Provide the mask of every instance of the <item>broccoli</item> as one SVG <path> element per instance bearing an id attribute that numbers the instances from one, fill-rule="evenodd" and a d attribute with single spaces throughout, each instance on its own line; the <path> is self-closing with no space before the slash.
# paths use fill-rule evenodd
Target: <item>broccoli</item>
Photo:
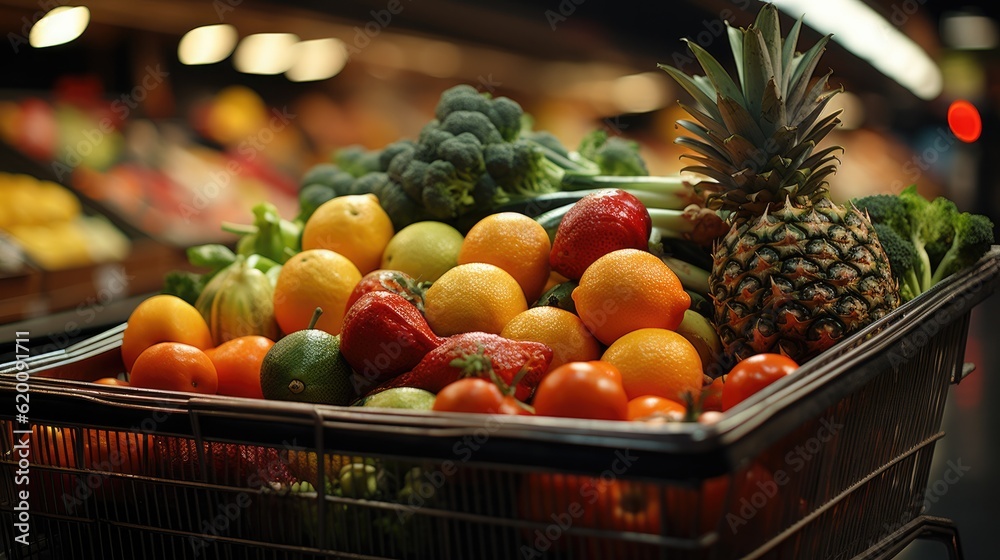
<path id="1" fill-rule="evenodd" d="M 380 151 L 370 151 L 359 145 L 352 145 L 336 151 L 334 155 L 334 162 L 338 168 L 354 177 L 360 177 L 366 174 L 373 172 L 381 171 L 380 160 Z"/>
<path id="2" fill-rule="evenodd" d="M 898 281 L 901 298 L 906 302 L 921 292 L 919 280 L 916 273 L 917 252 L 910 240 L 902 238 L 890 225 L 879 223 L 872 224 L 876 235 L 888 258 L 892 275 Z"/>
<path id="3" fill-rule="evenodd" d="M 497 144 L 486 146 L 486 168 L 499 187 L 503 190 L 505 195 L 530 196 L 559 191 L 563 174 L 562 170 L 547 159 L 536 145 L 524 140 L 519 140 L 512 143 Z"/>
<path id="4" fill-rule="evenodd" d="M 900 292 L 904 301 L 911 299 L 960 269 L 970 266 L 985 253 L 993 242 L 993 224 L 988 218 L 959 211 L 953 202 L 942 196 L 930 201 L 921 196 L 913 185 L 897 195 L 873 195 L 853 200 L 855 206 L 866 211 L 889 258 L 893 274 L 900 282 Z"/>
<path id="5" fill-rule="evenodd" d="M 507 98 L 487 95 L 466 84 L 443 91 L 435 111 L 435 118 L 423 127 L 416 141 L 398 141 L 379 151 L 368 151 L 358 147 L 348 147 L 337 152 L 335 160 L 343 169 L 332 166 L 325 168 L 324 181 L 338 183 L 328 191 L 311 190 L 301 206 L 312 209 L 323 198 L 359 192 L 373 192 L 394 210 L 389 213 L 397 229 L 418 220 L 431 218 L 453 223 L 468 223 L 471 218 L 502 210 L 502 205 L 518 205 L 550 193 L 573 190 L 572 196 L 582 197 L 597 188 L 624 188 L 640 197 L 644 204 L 678 210 L 704 200 L 693 187 L 676 177 L 649 177 L 634 143 L 595 134 L 586 146 L 589 155 L 599 161 L 569 150 L 550 133 L 530 130 L 530 120 L 517 103 Z M 385 175 L 369 179 L 370 174 L 379 172 Z M 609 176 L 605 172 L 624 175 Z"/>
<path id="6" fill-rule="evenodd" d="M 936 283 L 964 268 L 972 266 L 988 251 L 994 241 L 993 229 L 994 225 L 990 219 L 985 216 L 967 213 L 962 213 L 957 215 L 953 224 L 954 233 L 952 243 L 935 270 L 932 279 L 932 283 Z"/>
<path id="7" fill-rule="evenodd" d="M 637 142 L 625 140 L 616 136 L 609 137 L 605 131 L 600 129 L 591 132 L 582 141 L 577 151 L 583 157 L 595 162 L 598 166 L 601 174 L 613 176 L 648 176 L 648 170 L 639 153 L 639 146 Z"/>

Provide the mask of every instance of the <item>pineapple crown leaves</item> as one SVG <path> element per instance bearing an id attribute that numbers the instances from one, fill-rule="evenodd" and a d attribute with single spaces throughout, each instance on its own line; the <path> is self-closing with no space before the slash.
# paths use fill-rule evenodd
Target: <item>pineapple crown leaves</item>
<path id="1" fill-rule="evenodd" d="M 786 197 L 801 203 L 813 203 L 827 196 L 826 178 L 836 170 L 838 146 L 815 150 L 820 141 L 839 124 L 839 111 L 824 116 L 823 112 L 831 98 L 842 90 L 827 88 L 831 72 L 814 79 L 813 74 L 830 38 L 825 36 L 803 54 L 795 50 L 802 24 L 801 18 L 794 24 L 786 38 L 782 39 L 777 10 L 772 4 L 765 4 L 751 27 L 745 29 L 726 26 L 738 75 L 732 77 L 713 56 L 695 42 L 685 41 L 704 72 L 705 76 L 689 75 L 669 65 L 659 64 L 695 100 L 695 106 L 681 105 L 694 120 L 679 120 L 677 124 L 693 135 L 679 138 L 677 142 L 695 153 L 683 156 L 697 163 L 683 169 L 715 179 L 706 186 L 710 207 L 734 210 L 740 214 L 758 214 L 769 204 L 783 202 Z"/>

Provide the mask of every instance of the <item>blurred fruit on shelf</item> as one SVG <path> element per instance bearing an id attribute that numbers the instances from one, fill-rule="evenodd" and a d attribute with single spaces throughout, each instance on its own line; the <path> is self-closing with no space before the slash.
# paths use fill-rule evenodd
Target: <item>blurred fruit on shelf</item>
<path id="1" fill-rule="evenodd" d="M 27 175 L 0 173 L 0 198 L 4 203 L 0 210 L 0 230 L 5 230 L 19 243 L 30 258 L 47 270 L 56 270 L 102 262 L 120 261 L 128 255 L 130 248 L 129 238 L 101 216 L 88 216 L 83 214 L 80 200 L 65 187 L 49 181 L 43 181 Z"/>

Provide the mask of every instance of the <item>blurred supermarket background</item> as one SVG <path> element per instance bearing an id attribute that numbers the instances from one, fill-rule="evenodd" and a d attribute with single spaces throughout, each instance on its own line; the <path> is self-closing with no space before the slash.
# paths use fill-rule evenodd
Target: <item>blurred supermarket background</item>
<path id="1" fill-rule="evenodd" d="M 220 221 L 250 222 L 250 206 L 266 197 L 289 218 L 294 212 L 298 176 L 337 148 L 354 144 L 375 148 L 418 133 L 443 89 L 460 82 L 520 101 L 538 124 L 571 145 L 595 127 L 639 141 L 653 174 L 675 173 L 683 165 L 674 141 L 682 93 L 655 64 L 694 65 L 679 37 L 688 37 L 728 60 L 723 20 L 745 27 L 760 7 L 752 0 L 645 1 L 639 0 L 362 0 L 274 2 L 262 0 L 95 0 L 63 5 L 63 0 L 0 0 L 0 19 L 5 39 L 0 48 L 0 311 L 1 340 L 12 340 L 15 329 L 49 333 L 41 350 L 64 345 L 122 321 L 141 296 L 158 289 L 165 271 L 185 265 L 184 246 L 233 239 L 218 228 Z M 832 31 L 836 36 L 823 62 L 846 91 L 831 105 L 844 108 L 843 126 L 830 137 L 846 149 L 831 188 L 837 200 L 874 192 L 896 192 L 914 182 L 925 195 L 945 194 L 963 209 L 1000 218 L 1000 174 L 993 169 L 1000 139 L 1000 9 L 994 3 L 926 0 L 780 0 L 786 27 L 798 13 L 807 13 L 806 41 Z M 998 416 L 991 397 L 1000 397 L 1000 358 L 993 317 L 1000 315 L 1000 298 L 994 297 L 976 310 L 968 355 L 980 369 L 952 393 L 938 476 L 955 463 L 970 467 L 956 483 L 929 497 L 930 512 L 957 519 L 970 559 L 995 557 L 992 532 L 1000 501 Z M 973 142 L 958 141 L 945 118 L 950 103 L 968 99 L 982 115 L 982 135 Z M 910 550 L 908 558 L 941 558 L 942 550 Z"/>

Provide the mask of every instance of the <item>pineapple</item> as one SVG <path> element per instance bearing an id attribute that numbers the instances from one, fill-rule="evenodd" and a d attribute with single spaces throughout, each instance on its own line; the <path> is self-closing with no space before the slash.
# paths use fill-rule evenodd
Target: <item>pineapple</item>
<path id="1" fill-rule="evenodd" d="M 677 123 L 695 136 L 676 141 L 697 153 L 685 156 L 698 163 L 684 169 L 714 179 L 700 183 L 708 193 L 708 206 L 727 213 L 732 228 L 715 247 L 710 281 L 715 323 L 728 355 L 738 360 L 762 352 L 783 353 L 801 364 L 899 306 L 898 285 L 891 276 L 888 260 L 866 215 L 830 201 L 826 178 L 836 170 L 838 146 L 814 151 L 818 143 L 839 124 L 839 111 L 822 117 L 826 105 L 839 90 L 828 89 L 829 73 L 814 80 L 812 74 L 830 36 L 826 36 L 803 54 L 795 51 L 802 20 L 795 23 L 786 39 L 781 38 L 777 10 L 768 3 L 748 29 L 727 29 L 738 73 L 732 78 L 715 58 L 695 43 L 687 42 L 706 75 L 692 77 L 675 68 L 660 64 L 697 102 L 697 107 L 682 106 L 695 120 Z"/>

